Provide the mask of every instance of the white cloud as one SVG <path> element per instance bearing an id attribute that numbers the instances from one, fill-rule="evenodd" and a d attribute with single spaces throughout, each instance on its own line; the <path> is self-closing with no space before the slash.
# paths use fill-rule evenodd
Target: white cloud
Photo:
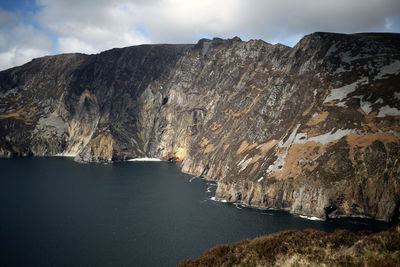
<path id="1" fill-rule="evenodd" d="M 396 0 L 304 0 L 300 1 L 296 0 L 177 0 L 36 0 L 40 10 L 29 18 L 41 27 L 32 27 L 21 14 L 6 12 L 0 9 L 0 69 L 30 60 L 32 56 L 42 55 L 42 53 L 71 52 L 95 53 L 115 47 L 121 47 L 146 43 L 194 43 L 204 36 L 225 38 L 237 35 L 243 39 L 262 39 L 273 44 L 278 42 L 293 45 L 304 35 L 316 31 L 346 32 L 385 31 L 400 32 L 400 1 Z M 54 44 L 48 36 L 53 36 Z"/>
<path id="2" fill-rule="evenodd" d="M 0 52 L 0 70 L 2 70 L 15 66 L 21 65 L 34 58 L 41 57 L 49 54 L 49 51 L 35 48 L 22 48 L 15 46 L 13 47 L 12 47 L 6 51 L 2 52 Z"/>
<path id="3" fill-rule="evenodd" d="M 5 10 L 0 9 L 0 27 L 4 27 L 13 25 L 17 23 L 18 21 L 17 15 L 13 13 L 5 11 Z"/>
<path id="4" fill-rule="evenodd" d="M 58 43 L 60 52 L 78 52 L 95 53 L 115 47 L 121 47 L 152 42 L 146 36 L 137 29 L 140 24 L 140 22 L 135 14 L 134 6 L 128 2 L 118 1 L 114 2 L 110 1 L 80 1 L 75 5 L 69 1 L 52 1 L 42 0 L 43 10 L 38 14 L 37 19 L 41 25 L 59 36 Z"/>
<path id="5" fill-rule="evenodd" d="M 0 9 L 0 70 L 23 64 L 34 58 L 51 54 L 52 50 L 52 41 L 46 34 L 36 29 L 31 25 L 27 25 L 20 22 L 22 19 L 18 17 L 18 14 L 7 12 Z"/>
<path id="6" fill-rule="evenodd" d="M 156 42 L 196 42 L 199 37 L 203 35 L 225 37 L 232 37 L 238 33 L 236 29 L 242 23 L 239 18 L 241 12 L 240 7 L 240 0 L 215 1 L 211 0 L 195 1 L 173 0 L 165 0 L 160 3 L 140 9 L 141 20 L 150 33 L 152 38 Z"/>
<path id="7" fill-rule="evenodd" d="M 79 51 L 79 52 L 84 53 L 91 54 L 96 52 L 90 44 L 85 43 L 85 42 L 73 37 L 60 37 L 58 40 L 58 49 L 64 53 L 71 53 Z"/>

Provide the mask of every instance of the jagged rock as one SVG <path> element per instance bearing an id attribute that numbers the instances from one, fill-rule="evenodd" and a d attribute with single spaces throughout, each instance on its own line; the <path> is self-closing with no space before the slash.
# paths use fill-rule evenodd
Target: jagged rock
<path id="1" fill-rule="evenodd" d="M 315 33 L 304 37 L 293 49 L 280 44 L 272 45 L 260 40 L 241 41 L 238 37 L 231 39 L 203 39 L 194 45 L 146 45 L 110 50 L 96 55 L 68 54 L 36 59 L 22 66 L 0 72 L 0 157 L 35 155 L 74 154 L 77 161 L 113 161 L 146 156 L 181 162 L 182 171 L 218 181 L 216 198 L 256 207 L 285 209 L 293 213 L 322 217 L 361 216 L 390 221 L 399 215 L 400 197 L 399 181 L 400 177 L 400 39 L 398 34 L 352 34 Z"/>

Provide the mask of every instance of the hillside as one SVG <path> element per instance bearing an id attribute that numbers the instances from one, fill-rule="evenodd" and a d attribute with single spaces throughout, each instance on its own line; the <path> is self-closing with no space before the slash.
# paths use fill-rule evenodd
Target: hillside
<path id="1" fill-rule="evenodd" d="M 146 45 L 109 50 L 96 55 L 68 54 L 38 58 L 22 66 L 0 72 L 0 156 L 5 157 L 21 156 L 72 155 L 78 161 L 110 162 L 140 157 L 151 157 L 180 162 L 181 171 L 219 182 L 215 198 L 255 207 L 284 209 L 297 214 L 321 217 L 359 216 L 389 221 L 398 219 L 400 204 L 400 39 L 398 34 L 353 34 L 315 33 L 306 36 L 293 48 L 279 44 L 273 45 L 260 40 L 241 41 L 238 37 L 231 39 L 203 39 L 194 45 Z"/>

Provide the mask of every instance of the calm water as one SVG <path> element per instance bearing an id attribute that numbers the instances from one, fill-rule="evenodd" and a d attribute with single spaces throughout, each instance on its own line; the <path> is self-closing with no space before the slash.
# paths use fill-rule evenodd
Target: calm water
<path id="1" fill-rule="evenodd" d="M 0 266 L 44 266 L 49 265 L 80 266 L 174 266 L 183 259 L 196 257 L 204 251 L 218 244 L 231 242 L 288 229 L 314 228 L 331 231 L 337 228 L 345 228 L 353 230 L 368 229 L 378 230 L 389 226 L 382 223 L 371 224 L 364 220 L 352 221 L 344 220 L 328 222 L 306 220 L 281 211 L 262 211 L 237 207 L 232 205 L 209 200 L 215 192 L 215 184 L 181 173 L 174 164 L 159 162 L 130 162 L 105 165 L 95 164 L 79 164 L 68 158 L 27 158 L 0 161 Z"/>

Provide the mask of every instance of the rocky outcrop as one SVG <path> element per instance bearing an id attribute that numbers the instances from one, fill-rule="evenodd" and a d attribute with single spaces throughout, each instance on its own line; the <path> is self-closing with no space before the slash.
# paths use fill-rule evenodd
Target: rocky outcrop
<path id="1" fill-rule="evenodd" d="M 400 87 L 400 37 L 396 34 L 349 34 L 315 33 L 304 37 L 294 48 L 278 44 L 272 45 L 260 40 L 242 42 L 238 37 L 227 40 L 217 38 L 200 40 L 196 45 L 147 45 L 110 50 L 96 55 L 70 54 L 40 58 L 19 67 L 0 72 L 0 155 L 4 157 L 34 155 L 73 154 L 78 161 L 114 161 L 146 156 L 179 161 L 184 172 L 205 177 L 219 182 L 215 198 L 257 207 L 286 209 L 293 213 L 322 217 L 358 216 L 374 218 L 387 221 L 398 218 L 400 203 Z"/>

